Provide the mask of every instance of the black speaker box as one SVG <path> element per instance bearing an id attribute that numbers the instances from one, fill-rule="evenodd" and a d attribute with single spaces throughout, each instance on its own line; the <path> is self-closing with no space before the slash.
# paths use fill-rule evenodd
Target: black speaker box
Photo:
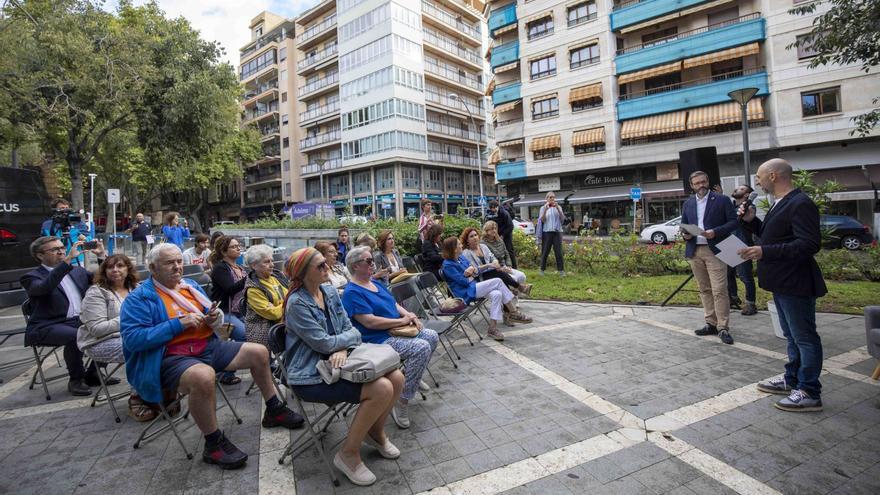
<path id="1" fill-rule="evenodd" d="M 715 186 L 721 184 L 717 155 L 715 147 L 705 147 L 680 151 L 679 155 L 680 159 L 679 164 L 679 176 L 682 180 L 683 184 L 683 190 L 687 193 L 692 193 L 689 181 L 690 175 L 696 171 L 702 171 L 708 174 L 710 181 L 710 188 Z M 726 195 L 731 192 L 725 191 Z"/>

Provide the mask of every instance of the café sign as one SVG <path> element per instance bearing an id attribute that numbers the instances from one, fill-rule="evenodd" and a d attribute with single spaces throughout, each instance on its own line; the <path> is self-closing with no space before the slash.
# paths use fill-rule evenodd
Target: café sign
<path id="1" fill-rule="evenodd" d="M 584 186 L 594 187 L 626 184 L 632 182 L 634 178 L 633 171 L 611 171 L 613 172 L 593 173 L 584 176 L 580 183 Z"/>

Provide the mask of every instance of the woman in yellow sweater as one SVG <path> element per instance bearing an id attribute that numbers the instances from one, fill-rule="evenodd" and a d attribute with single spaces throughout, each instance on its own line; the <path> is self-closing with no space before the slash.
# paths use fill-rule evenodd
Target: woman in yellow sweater
<path id="1" fill-rule="evenodd" d="M 274 269 L 273 254 L 272 248 L 266 245 L 254 245 L 247 250 L 244 257 L 245 265 L 250 269 L 245 286 L 246 293 L 242 305 L 242 312 L 245 316 L 246 337 L 247 341 L 268 345 L 269 330 L 274 324 L 283 322 L 284 300 L 288 285 L 286 277 L 279 271 Z"/>

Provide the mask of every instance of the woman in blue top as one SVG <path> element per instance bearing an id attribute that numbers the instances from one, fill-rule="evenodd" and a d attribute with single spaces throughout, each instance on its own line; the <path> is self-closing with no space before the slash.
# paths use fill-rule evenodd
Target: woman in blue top
<path id="1" fill-rule="evenodd" d="M 385 286 L 380 283 L 373 283 L 374 262 L 370 247 L 359 246 L 351 249 L 346 258 L 346 263 L 353 279 L 345 286 L 342 298 L 343 304 L 354 325 L 361 333 L 364 342 L 383 343 L 390 345 L 399 353 L 403 363 L 406 381 L 400 398 L 392 411 L 392 417 L 397 425 L 404 430 L 410 426 L 407 408 L 408 404 L 420 387 L 425 388 L 420 380 L 438 343 L 438 334 L 434 331 L 423 327 L 418 317 L 398 304 Z M 413 324 L 420 330 L 415 337 L 391 337 L 388 330 Z"/>
<path id="2" fill-rule="evenodd" d="M 162 228 L 162 232 L 165 237 L 166 242 L 174 244 L 178 246 L 182 251 L 184 248 L 184 240 L 189 237 L 190 233 L 186 219 L 184 219 L 184 226 L 179 226 L 180 220 L 178 214 L 174 213 L 168 213 L 165 218 L 165 224 Z"/>
<path id="3" fill-rule="evenodd" d="M 403 388 L 404 376 L 397 369 L 372 382 L 360 384 L 341 380 L 331 384 L 324 383 L 316 368 L 318 360 L 328 360 L 335 368 L 345 364 L 349 350 L 361 344 L 361 335 L 357 329 L 352 328 L 335 288 L 324 283 L 329 281 L 329 268 L 323 256 L 312 247 L 295 251 L 286 263 L 285 272 L 290 281 L 290 291 L 287 296 L 285 318 L 287 332 L 285 358 L 288 382 L 296 395 L 307 402 L 333 403 L 344 402 L 360 404 L 341 449 L 334 458 L 334 465 L 355 484 L 365 486 L 375 482 L 377 477 L 363 464 L 360 454 L 361 443 L 366 443 L 378 449 L 380 454 L 387 459 L 397 459 L 401 453 L 389 440 L 384 430 L 386 419 Z"/>
<path id="4" fill-rule="evenodd" d="M 513 302 L 514 295 L 500 278 L 489 279 L 484 281 L 475 281 L 479 275 L 478 269 L 462 256 L 463 248 L 460 240 L 456 237 L 448 237 L 443 241 L 442 248 L 444 260 L 442 267 L 443 278 L 455 296 L 461 298 L 468 304 L 478 298 L 487 298 L 489 302 L 490 323 L 487 334 L 496 341 L 504 341 L 503 333 L 497 328 L 497 321 L 504 321 L 503 312 L 505 306 L 511 314 L 517 311 Z"/>

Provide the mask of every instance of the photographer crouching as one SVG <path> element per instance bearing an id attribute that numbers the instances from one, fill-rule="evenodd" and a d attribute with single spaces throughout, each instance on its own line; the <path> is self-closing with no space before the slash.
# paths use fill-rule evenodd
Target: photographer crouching
<path id="1" fill-rule="evenodd" d="M 62 240 L 66 252 L 70 251 L 75 243 L 79 241 L 93 241 L 94 233 L 82 219 L 80 213 L 72 209 L 68 201 L 62 198 L 58 198 L 52 201 L 50 217 L 44 221 L 41 227 L 41 236 L 57 237 Z M 72 260 L 72 264 L 82 266 L 84 265 L 84 255 L 81 254 Z M 94 242 L 89 242 L 83 249 L 95 249 Z"/>

